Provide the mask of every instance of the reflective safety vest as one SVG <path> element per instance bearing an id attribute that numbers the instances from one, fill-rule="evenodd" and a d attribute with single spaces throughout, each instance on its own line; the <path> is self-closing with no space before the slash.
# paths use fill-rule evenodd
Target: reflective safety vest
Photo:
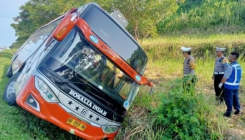
<path id="1" fill-rule="evenodd" d="M 236 62 L 235 62 L 231 64 L 232 68 L 232 73 L 225 83 L 224 86 L 225 88 L 230 89 L 238 89 L 239 87 L 240 82 L 242 73 L 242 69 L 240 65 Z"/>

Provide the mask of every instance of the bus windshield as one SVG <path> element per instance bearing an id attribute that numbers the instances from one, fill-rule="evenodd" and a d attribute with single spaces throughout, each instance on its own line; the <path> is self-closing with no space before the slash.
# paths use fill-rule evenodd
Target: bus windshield
<path id="1" fill-rule="evenodd" d="M 97 6 L 92 4 L 92 5 L 87 8 L 80 16 L 80 17 L 84 19 L 94 33 L 111 48 L 120 56 L 136 71 L 140 74 L 142 75 L 147 62 L 147 57 L 145 53 L 142 49 L 125 30 L 116 23 L 113 19 Z"/>
<path id="2" fill-rule="evenodd" d="M 132 92 L 136 91 L 137 85 L 132 78 L 128 76 L 119 69 L 103 54 L 96 48 L 86 40 L 83 34 L 75 29 L 73 29 L 59 45 L 52 52 L 48 57 L 44 63 L 45 63 L 47 67 L 58 75 L 64 78 L 68 81 L 73 82 L 82 82 L 86 81 L 94 86 L 104 93 L 112 99 L 116 101 L 121 105 L 127 100 L 132 101 L 133 96 L 128 94 L 132 94 Z M 78 87 L 79 89 L 84 90 L 80 84 Z M 90 90 L 89 88 L 85 90 Z"/>

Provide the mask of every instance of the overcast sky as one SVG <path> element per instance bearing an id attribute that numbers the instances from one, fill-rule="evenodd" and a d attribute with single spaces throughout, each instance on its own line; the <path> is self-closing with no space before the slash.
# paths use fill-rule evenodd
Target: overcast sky
<path id="1" fill-rule="evenodd" d="M 12 23 L 13 23 L 13 18 L 19 15 L 17 14 L 20 12 L 19 7 L 27 2 L 29 0 L 1 0 L 0 7 L 0 47 L 3 46 L 9 46 L 15 41 L 16 37 L 15 38 L 15 33 L 14 29 L 9 25 Z"/>

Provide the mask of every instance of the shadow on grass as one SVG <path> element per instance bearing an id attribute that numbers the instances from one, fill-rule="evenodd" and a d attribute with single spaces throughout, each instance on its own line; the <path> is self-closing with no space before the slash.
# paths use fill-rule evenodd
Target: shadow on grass
<path id="1" fill-rule="evenodd" d="M 2 96 L 6 85 L 8 81 L 8 78 L 6 76 L 7 71 L 9 67 L 9 65 L 4 65 L 2 70 L 0 70 L 1 72 L 0 73 L 2 73 L 2 75 L 0 75 L 0 82 L 1 80 L 0 85 L 0 92 L 1 96 Z"/>

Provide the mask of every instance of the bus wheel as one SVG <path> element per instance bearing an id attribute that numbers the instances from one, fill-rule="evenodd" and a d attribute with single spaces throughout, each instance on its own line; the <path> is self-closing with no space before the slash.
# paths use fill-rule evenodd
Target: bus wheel
<path id="1" fill-rule="evenodd" d="M 3 100 L 7 102 L 8 104 L 8 105 L 12 106 L 16 106 L 16 99 L 15 88 L 15 84 L 18 77 L 20 73 L 16 73 L 15 75 L 11 77 L 6 87 L 5 86 L 5 90 L 3 96 Z"/>

